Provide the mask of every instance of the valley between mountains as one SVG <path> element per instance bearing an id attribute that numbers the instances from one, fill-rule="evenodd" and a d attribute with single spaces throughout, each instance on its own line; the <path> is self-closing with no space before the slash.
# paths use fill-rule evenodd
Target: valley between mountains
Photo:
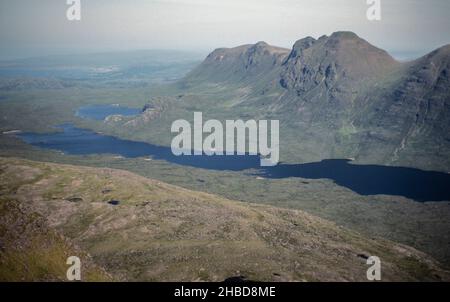
<path id="1" fill-rule="evenodd" d="M 195 112 L 202 112 L 204 119 L 280 120 L 280 161 L 285 166 L 305 165 L 315 167 L 324 161 L 352 159 L 346 167 L 373 166 L 406 170 L 421 174 L 434 173 L 446 181 L 450 167 L 450 45 L 445 45 L 413 61 L 401 62 L 352 32 L 337 32 L 318 38 L 307 37 L 296 41 L 291 49 L 273 46 L 264 42 L 214 50 L 202 62 L 198 56 L 177 53 L 141 52 L 33 59 L 0 63 L 0 185 L 0 280 L 65 280 L 66 255 L 78 254 L 84 264 L 85 281 L 112 280 L 179 281 L 218 281 L 237 276 L 264 281 L 366 281 L 366 257 L 375 255 L 382 259 L 382 281 L 448 281 L 450 262 L 450 199 L 414 199 L 412 195 L 372 193 L 364 194 L 327 177 L 308 176 L 269 178 L 252 169 L 241 171 L 208 169 L 172 163 L 153 156 L 121 157 L 112 146 L 107 152 L 72 154 L 57 148 L 43 148 L 20 140 L 20 133 L 43 135 L 42 144 L 53 134 L 62 132 L 60 125 L 67 124 L 105 136 L 167 148 L 172 140 L 171 123 L 178 119 L 192 120 Z M 138 113 L 134 115 L 111 114 L 100 121 L 77 116 L 79 109 L 91 105 L 122 106 Z M 12 68 L 27 69 L 25 76 L 7 75 Z M 408 178 L 402 185 L 408 189 Z M 421 191 L 420 183 L 413 190 Z M 333 174 L 333 170 L 319 175 Z"/>

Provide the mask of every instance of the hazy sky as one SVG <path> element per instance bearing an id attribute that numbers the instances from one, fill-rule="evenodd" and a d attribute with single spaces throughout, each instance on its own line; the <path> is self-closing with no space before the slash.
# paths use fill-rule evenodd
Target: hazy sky
<path id="1" fill-rule="evenodd" d="M 309 35 L 315 37 L 341 30 L 351 30 L 375 45 L 394 52 L 424 52 L 445 44 L 450 43 L 450 0 L 381 0 L 382 8 L 382 20 L 369 22 L 366 18 L 367 0 L 81 0 L 82 9 L 81 14 L 83 20 L 70 22 L 66 18 L 67 0 L 0 0 L 0 56 L 4 58 L 14 56 L 77 51 L 95 51 L 129 49 L 173 49 L 209 51 L 218 47 L 226 47 L 256 42 L 262 40 L 278 46 L 291 47 L 296 40 Z"/>

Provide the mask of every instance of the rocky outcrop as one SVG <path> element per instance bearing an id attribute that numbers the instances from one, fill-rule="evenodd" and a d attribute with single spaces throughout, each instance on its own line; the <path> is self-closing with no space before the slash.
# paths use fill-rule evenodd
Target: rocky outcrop
<path id="1" fill-rule="evenodd" d="M 333 34 L 329 37 L 323 36 L 317 40 L 313 38 L 309 37 L 300 40 L 295 43 L 291 52 L 287 60 L 283 63 L 283 67 L 280 74 L 280 85 L 286 89 L 295 90 L 299 96 L 314 89 L 317 94 L 332 92 L 342 92 L 341 99 L 348 98 L 348 94 L 358 90 L 359 83 L 365 81 L 375 78 L 394 68 L 399 64 L 386 52 L 371 45 L 366 41 L 360 38 L 353 33 L 347 32 L 338 32 Z"/>
<path id="2" fill-rule="evenodd" d="M 450 45 L 444 46 L 413 62 L 401 63 L 392 58 L 387 52 L 372 45 L 352 32 L 336 32 L 331 35 L 318 38 L 308 37 L 298 40 L 289 51 L 260 42 L 256 44 L 216 50 L 209 55 L 201 65 L 182 81 L 194 87 L 208 83 L 218 84 L 237 91 L 242 88 L 246 93 L 243 101 L 235 102 L 236 106 L 252 108 L 254 112 L 265 112 L 269 116 L 277 115 L 295 135 L 284 139 L 290 142 L 290 149 L 297 148 L 303 152 L 288 151 L 297 155 L 296 161 L 311 161 L 326 158 L 345 158 L 352 157 L 359 161 L 374 163 L 395 164 L 448 171 L 450 167 L 450 131 L 450 82 L 449 77 Z M 295 148 L 292 142 L 298 142 Z M 239 107 L 231 109 L 240 111 Z M 211 107 L 217 106 L 212 102 Z"/>

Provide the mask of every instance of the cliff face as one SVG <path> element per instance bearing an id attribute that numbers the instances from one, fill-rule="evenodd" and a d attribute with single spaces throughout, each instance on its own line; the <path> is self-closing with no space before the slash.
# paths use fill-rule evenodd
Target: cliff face
<path id="1" fill-rule="evenodd" d="M 276 116 L 290 129 L 284 133 L 295 132 L 294 136 L 285 137 L 284 141 L 295 141 L 296 146 L 289 146 L 288 153 L 299 154 L 297 160 L 307 161 L 329 158 L 351 157 L 364 162 L 405 165 L 429 169 L 450 170 L 450 130 L 450 90 L 449 75 L 450 45 L 444 46 L 413 62 L 401 63 L 393 59 L 387 52 L 376 47 L 351 32 L 337 32 L 329 36 L 323 36 L 318 39 L 308 37 L 297 41 L 290 51 L 261 42 L 254 45 L 246 45 L 228 49 L 218 49 L 211 53 L 200 66 L 191 72 L 182 82 L 194 87 L 207 83 L 213 83 L 237 91 L 243 88 L 248 92 L 242 101 L 236 103 L 234 111 L 240 111 L 239 107 L 270 116 Z M 212 101 L 208 107 L 212 109 L 219 105 Z M 306 154 L 317 154 L 316 158 Z"/>
<path id="2" fill-rule="evenodd" d="M 300 94 L 307 92 L 315 88 L 319 85 L 328 90 L 333 88 L 343 90 L 346 88 L 351 88 L 360 82 L 375 78 L 392 69 L 398 64 L 393 58 L 384 51 L 373 46 L 353 33 L 345 32 L 336 32 L 329 37 L 324 36 L 316 40 L 310 37 L 300 40 L 295 43 L 291 52 L 288 58 L 284 63 L 280 82 L 282 86 L 288 89 L 294 89 Z"/>
<path id="3" fill-rule="evenodd" d="M 364 152 L 369 153 L 370 149 L 377 148 L 377 142 L 386 142 L 385 146 L 390 145 L 389 153 L 391 155 L 390 161 L 395 161 L 419 164 L 423 167 L 450 171 L 449 153 L 450 149 L 450 65 L 450 46 L 447 45 L 415 61 L 403 64 L 396 76 L 380 90 L 374 90 L 372 94 L 367 96 L 368 101 L 358 114 L 355 123 L 364 127 L 370 131 L 370 135 L 364 138 L 366 145 Z"/>

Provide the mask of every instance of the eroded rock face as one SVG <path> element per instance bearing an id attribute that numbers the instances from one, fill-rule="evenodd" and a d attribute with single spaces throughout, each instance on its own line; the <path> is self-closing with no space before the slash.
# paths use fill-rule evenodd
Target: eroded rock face
<path id="1" fill-rule="evenodd" d="M 166 109 L 171 99 L 167 98 L 166 100 L 160 100 L 158 99 L 151 103 L 145 104 L 143 108 L 141 114 L 123 124 L 126 127 L 139 127 L 146 126 L 150 122 L 161 115 Z"/>
<path id="2" fill-rule="evenodd" d="M 390 144 L 394 160 L 401 159 L 407 159 L 415 162 L 433 159 L 443 166 L 448 165 L 448 152 L 436 152 L 436 150 L 446 150 L 450 141 L 450 75 L 450 46 L 445 46 L 421 58 L 404 66 L 400 77 L 386 89 L 372 95 L 371 100 L 357 118 L 356 123 L 373 130 L 375 140 L 366 139 L 367 149 L 376 148 L 376 142 L 380 140 Z"/>
<path id="3" fill-rule="evenodd" d="M 315 89 L 315 94 L 331 92 L 330 97 L 336 96 L 342 98 L 356 90 L 359 82 L 375 78 L 381 74 L 395 67 L 398 63 L 384 51 L 377 48 L 352 33 L 346 32 L 337 32 L 329 37 L 324 36 L 316 40 L 310 37 L 305 38 L 296 42 L 287 60 L 283 63 L 283 67 L 280 73 L 280 83 L 284 88 L 294 90 L 301 96 L 303 94 Z M 341 95 L 335 92 L 341 92 Z"/>
<path id="4" fill-rule="evenodd" d="M 405 63 L 396 62 L 387 52 L 372 45 L 352 32 L 337 32 L 329 36 L 323 36 L 318 39 L 307 37 L 296 42 L 290 51 L 270 46 L 263 42 L 226 49 L 218 49 L 211 53 L 202 64 L 182 80 L 195 88 L 207 83 L 237 91 L 242 90 L 246 99 L 235 103 L 231 111 L 240 112 L 240 108 L 265 113 L 269 116 L 276 116 L 290 125 L 286 127 L 294 130 L 292 136 L 284 138 L 289 142 L 298 141 L 290 152 L 295 153 L 296 161 L 313 161 L 325 158 L 343 158 L 352 157 L 362 162 L 370 163 L 391 164 L 443 171 L 449 171 L 450 134 L 450 74 L 450 45 L 445 46 L 413 62 Z M 216 106 L 212 97 L 210 109 Z M 236 98 L 243 99 L 240 94 Z"/>
<path id="5" fill-rule="evenodd" d="M 154 108 L 156 107 L 152 104 L 148 103 L 144 105 L 141 112 L 143 113 L 147 111 L 148 110 L 156 109 Z"/>
<path id="6" fill-rule="evenodd" d="M 252 46 L 247 49 L 247 51 L 243 53 L 242 58 L 244 62 L 244 66 L 246 70 L 253 71 L 258 71 L 269 70 L 280 64 L 287 53 L 284 49 L 278 48 L 271 46 L 264 42 L 259 42 Z"/>

